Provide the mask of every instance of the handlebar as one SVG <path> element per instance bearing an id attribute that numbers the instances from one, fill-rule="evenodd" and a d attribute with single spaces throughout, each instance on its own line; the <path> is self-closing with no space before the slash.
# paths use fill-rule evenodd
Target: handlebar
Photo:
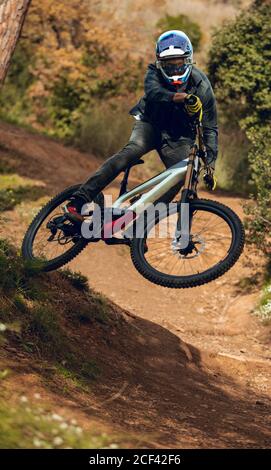
<path id="1" fill-rule="evenodd" d="M 197 97 L 194 95 L 190 95 L 188 99 L 187 97 L 185 100 L 186 104 L 191 105 L 189 106 L 193 105 L 192 106 L 196 104 L 197 100 Z"/>

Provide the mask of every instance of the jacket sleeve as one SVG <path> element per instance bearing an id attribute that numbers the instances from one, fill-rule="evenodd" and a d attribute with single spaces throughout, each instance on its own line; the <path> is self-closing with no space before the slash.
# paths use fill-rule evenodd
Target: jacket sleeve
<path id="1" fill-rule="evenodd" d="M 214 167 L 218 152 L 218 136 L 217 115 L 216 102 L 215 98 L 210 82 L 205 94 L 203 102 L 203 116 L 202 120 L 204 141 L 206 147 L 208 162 L 212 162 L 212 166 Z"/>
<path id="2" fill-rule="evenodd" d="M 161 84 L 161 81 L 159 80 L 158 69 L 149 66 L 145 76 L 144 83 L 144 88 L 146 99 L 151 102 L 172 102 L 175 92 L 169 90 Z"/>

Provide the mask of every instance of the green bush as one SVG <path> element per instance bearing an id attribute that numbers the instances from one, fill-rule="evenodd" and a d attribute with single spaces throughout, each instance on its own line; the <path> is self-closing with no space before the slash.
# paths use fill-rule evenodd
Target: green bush
<path id="1" fill-rule="evenodd" d="M 185 32 L 189 37 L 192 43 L 194 51 L 196 51 L 199 49 L 201 40 L 202 39 L 202 35 L 200 27 L 197 23 L 193 21 L 187 16 L 183 14 L 180 14 L 176 16 L 171 16 L 167 14 L 167 15 L 159 20 L 156 25 L 158 29 L 157 36 L 168 30 L 180 30 Z"/>
<path id="2" fill-rule="evenodd" d="M 271 75 L 271 33 L 270 24 L 271 6 L 269 1 L 257 0 L 233 22 L 226 25 L 220 30 L 215 33 L 209 59 L 209 75 L 215 87 L 216 95 L 222 108 L 226 110 L 229 116 L 233 116 L 239 126 L 244 132 L 250 144 L 248 155 L 252 183 L 254 190 L 251 196 L 251 203 L 246 207 L 247 217 L 247 226 L 249 234 L 249 240 L 257 245 L 270 259 L 271 247 L 270 229 L 271 225 L 271 198 L 270 194 L 271 184 L 271 135 L 270 131 L 271 115 L 270 79 Z"/>
<path id="3" fill-rule="evenodd" d="M 228 191 L 245 196 L 247 196 L 254 186 L 251 177 L 251 171 L 248 159 L 248 153 L 251 145 L 244 131 L 240 127 L 238 121 L 233 119 L 227 111 L 223 107 L 218 111 L 219 121 L 219 154 L 216 169 L 216 174 L 219 187 Z"/>
<path id="4" fill-rule="evenodd" d="M 259 307 L 256 311 L 255 314 L 261 319 L 263 323 L 268 324 L 270 324 L 271 320 L 271 285 L 267 284 L 263 290 L 262 296 Z"/>

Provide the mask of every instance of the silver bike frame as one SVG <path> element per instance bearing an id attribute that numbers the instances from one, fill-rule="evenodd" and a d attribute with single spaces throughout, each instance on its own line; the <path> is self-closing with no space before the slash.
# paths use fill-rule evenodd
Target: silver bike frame
<path id="1" fill-rule="evenodd" d="M 136 201 L 128 207 L 124 208 L 130 211 L 133 211 L 138 214 L 142 212 L 146 206 L 154 202 L 162 196 L 176 184 L 182 180 L 184 180 L 188 164 L 188 158 L 183 160 L 143 183 L 136 186 L 136 187 L 120 196 L 112 205 L 113 208 L 120 208 L 123 203 L 129 200 L 133 197 L 140 194 L 148 189 L 152 187 L 152 189 L 145 193 Z M 198 157 L 195 158 L 195 166 L 197 169 Z"/>
<path id="2" fill-rule="evenodd" d="M 195 146 L 191 145 L 191 151 L 186 159 L 180 161 L 174 165 L 146 181 L 138 185 L 131 190 L 126 192 L 120 196 L 114 201 L 109 209 L 109 217 L 104 224 L 104 227 L 112 229 L 113 225 L 116 232 L 123 231 L 123 233 L 128 233 L 128 229 L 133 225 L 135 221 L 144 211 L 149 210 L 150 206 L 158 200 L 173 187 L 182 181 L 186 187 L 189 183 L 193 169 L 198 170 L 199 162 L 199 158 L 195 151 Z M 183 211 L 180 215 L 182 222 L 180 228 L 177 223 L 175 236 L 177 241 L 184 234 L 183 238 L 187 238 L 185 234 L 189 234 L 189 218 L 186 206 L 186 213 L 187 217 L 184 217 Z M 116 221 L 112 223 L 112 215 L 115 211 L 115 215 L 119 215 Z M 193 167 L 188 173 L 188 164 L 193 161 Z M 141 196 L 131 203 L 130 199 L 138 196 Z M 128 200 L 130 204 L 122 208 L 122 204 L 127 203 Z M 181 204 L 181 209 L 188 204 Z M 183 223 L 184 219 L 188 222 Z M 96 233 L 95 238 L 99 237 Z M 99 227 L 101 226 L 99 218 Z M 83 236 L 87 238 L 84 232 Z M 122 225 L 125 224 L 125 229 Z M 186 180 L 188 176 L 188 182 Z M 192 154 L 193 156 L 191 161 Z"/>

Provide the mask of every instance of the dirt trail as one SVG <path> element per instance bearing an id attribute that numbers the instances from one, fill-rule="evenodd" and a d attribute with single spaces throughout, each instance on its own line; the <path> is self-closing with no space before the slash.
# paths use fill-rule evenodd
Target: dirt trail
<path id="1" fill-rule="evenodd" d="M 225 446 L 240 447 L 258 446 L 267 447 L 270 443 L 270 427 L 267 422 L 261 426 L 268 413 L 271 384 L 270 369 L 271 363 L 270 342 L 270 328 L 264 327 L 252 313 L 259 298 L 258 286 L 252 282 L 246 293 L 238 286 L 240 282 L 261 272 L 261 259 L 251 258 L 249 247 L 234 267 L 221 278 L 204 286 L 183 290 L 171 290 L 152 284 L 139 275 L 132 265 L 127 247 L 121 246 L 109 247 L 99 243 L 88 246 L 84 252 L 70 264 L 71 268 L 87 275 L 91 286 L 104 294 L 122 308 L 132 313 L 134 331 L 138 333 L 138 359 L 136 347 L 130 351 L 129 338 L 112 337 L 114 354 L 119 340 L 122 359 L 113 356 L 112 360 L 120 363 L 120 372 L 99 386 L 100 402 L 117 393 L 114 405 L 102 405 L 102 412 L 106 421 L 144 433 L 158 432 L 159 438 L 152 445 L 191 447 Z M 97 165 L 97 161 L 88 155 L 69 149 L 40 136 L 32 136 L 21 130 L 14 130 L 15 135 L 11 145 L 11 134 L 14 128 L 0 124 L 0 141 L 17 152 L 15 159 L 19 174 L 42 179 L 48 186 L 48 192 L 53 194 L 56 181 L 60 179 L 59 187 L 76 182 L 72 166 L 75 158 L 80 162 L 76 178 L 79 182 Z M 201 191 L 200 196 L 216 199 L 229 206 L 242 217 L 241 200 L 218 193 L 211 195 Z M 6 231 L 11 229 L 16 217 L 7 222 Z M 114 184 L 108 192 L 117 195 L 117 188 Z M 21 142 L 24 143 L 22 156 L 17 153 Z M 25 166 L 26 155 L 30 156 Z M 52 153 L 54 158 L 50 169 Z M 128 355 L 125 359 L 125 349 Z"/>
<path id="2" fill-rule="evenodd" d="M 268 343 L 264 344 L 263 337 L 263 330 L 256 319 L 251 314 L 258 299 L 258 290 L 250 288 L 250 292 L 246 295 L 238 288 L 238 284 L 242 279 L 255 275 L 257 270 L 261 269 L 260 262 L 252 265 L 252 261 L 248 260 L 249 250 L 245 251 L 240 260 L 231 270 L 222 277 L 211 283 L 191 289 L 169 289 L 157 286 L 144 279 L 134 268 L 130 259 L 128 247 L 108 247 L 102 244 L 93 244 L 88 247 L 85 252 L 71 263 L 71 267 L 80 271 L 88 276 L 91 285 L 103 293 L 122 307 L 129 310 L 143 318 L 156 322 L 170 330 L 186 341 L 190 342 L 200 348 L 218 353 L 238 356 L 242 361 L 246 358 L 271 359 Z M 211 197 L 229 206 L 242 217 L 241 201 L 237 198 L 227 197 L 215 194 Z M 201 191 L 201 196 L 209 199 L 211 194 Z M 117 194 L 113 187 L 112 194 Z"/>

